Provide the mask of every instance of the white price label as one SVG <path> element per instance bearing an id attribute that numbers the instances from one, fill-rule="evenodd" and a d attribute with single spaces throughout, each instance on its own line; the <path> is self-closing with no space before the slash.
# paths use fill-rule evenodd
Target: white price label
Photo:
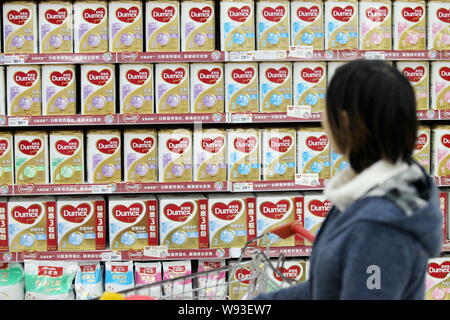
<path id="1" fill-rule="evenodd" d="M 27 117 L 12 117 L 8 118 L 8 125 L 11 126 L 28 126 L 29 124 L 29 118 Z"/>
<path id="2" fill-rule="evenodd" d="M 101 260 L 104 261 L 118 261 L 122 260 L 122 256 L 120 252 L 105 252 L 101 254 Z"/>
<path id="3" fill-rule="evenodd" d="M 113 186 L 111 185 L 93 185 L 91 191 L 93 193 L 99 194 L 108 193 L 112 193 L 114 190 Z"/>
<path id="4" fill-rule="evenodd" d="M 4 64 L 12 65 L 13 64 L 24 64 L 25 62 L 25 56 L 21 55 L 5 55 L 4 58 Z"/>
<path id="5" fill-rule="evenodd" d="M 305 59 L 312 58 L 313 56 L 314 51 L 313 50 L 313 46 L 290 46 L 289 49 L 288 56 L 294 58 L 298 58 Z"/>
<path id="6" fill-rule="evenodd" d="M 287 108 L 287 116 L 290 117 L 300 118 L 305 119 L 309 119 L 311 116 L 311 106 L 309 105 L 289 105 Z"/>
<path id="7" fill-rule="evenodd" d="M 149 257 L 160 258 L 164 258 L 168 256 L 168 247 L 166 246 L 147 246 L 145 247 L 144 248 L 144 256 Z"/>
<path id="8" fill-rule="evenodd" d="M 253 190 L 253 183 L 251 182 L 236 182 L 238 183 L 234 183 L 233 187 L 233 191 L 236 192 L 252 192 Z"/>
<path id="9" fill-rule="evenodd" d="M 250 51 L 246 52 L 236 51 L 238 52 L 229 52 L 229 61 L 239 62 L 252 61 L 254 58 L 254 52 Z"/>
<path id="10" fill-rule="evenodd" d="M 253 119 L 252 114 L 250 113 L 243 113 L 241 114 L 231 114 L 231 123 L 251 123 Z"/>
<path id="11" fill-rule="evenodd" d="M 296 185 L 307 186 L 316 187 L 314 186 L 319 186 L 319 175 L 317 174 L 296 174 L 295 177 L 295 183 Z"/>
<path id="12" fill-rule="evenodd" d="M 365 58 L 369 60 L 384 60 L 386 59 L 385 54 L 384 52 L 366 52 L 365 54 Z"/>
<path id="13" fill-rule="evenodd" d="M 263 50 L 259 51 L 255 51 L 254 55 L 254 59 L 257 60 L 273 60 L 286 59 L 287 57 L 287 51 L 283 50 Z"/>

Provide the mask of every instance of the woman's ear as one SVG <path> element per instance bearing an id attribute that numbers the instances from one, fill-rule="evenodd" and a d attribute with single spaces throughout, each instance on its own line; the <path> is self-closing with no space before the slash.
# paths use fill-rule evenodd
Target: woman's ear
<path id="1" fill-rule="evenodd" d="M 341 120 L 342 125 L 346 130 L 348 132 L 350 128 L 350 124 L 349 117 L 347 111 L 343 110 L 339 113 L 341 113 Z"/>

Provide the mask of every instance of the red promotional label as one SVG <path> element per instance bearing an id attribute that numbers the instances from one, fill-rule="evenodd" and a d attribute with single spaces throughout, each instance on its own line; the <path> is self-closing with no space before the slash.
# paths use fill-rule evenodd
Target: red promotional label
<path id="1" fill-rule="evenodd" d="M 290 206 L 290 202 L 287 200 L 279 200 L 278 202 L 274 203 L 269 201 L 263 202 L 260 206 L 260 212 L 265 216 L 272 219 L 283 219 L 285 215 L 289 212 Z"/>
<path id="2" fill-rule="evenodd" d="M 198 79 L 202 82 L 209 85 L 214 85 L 221 76 L 221 70 L 218 68 L 214 68 L 211 70 L 203 69 L 199 70 L 198 75 Z"/>
<path id="3" fill-rule="evenodd" d="M 90 8 L 84 10 L 83 13 L 83 18 L 88 22 L 94 24 L 99 24 L 106 16 L 106 12 L 105 8 L 101 8 L 101 7 L 94 10 Z"/>
<path id="4" fill-rule="evenodd" d="M 99 139 L 96 144 L 97 149 L 101 152 L 107 154 L 111 154 L 115 153 L 118 148 L 119 148 L 120 144 L 119 138 L 114 137 L 109 140 L 105 139 Z"/>
<path id="5" fill-rule="evenodd" d="M 326 217 L 332 206 L 332 204 L 330 201 L 326 200 L 322 202 L 322 201 L 316 199 L 309 202 L 308 207 L 309 211 L 314 215 L 322 218 Z"/>
<path id="6" fill-rule="evenodd" d="M 286 278 L 295 280 L 296 279 L 301 276 L 302 272 L 302 268 L 298 265 L 294 265 L 288 268 L 278 268 L 277 270 Z M 282 278 L 275 272 L 273 272 L 273 275 L 277 281 L 282 281 Z"/>
<path id="7" fill-rule="evenodd" d="M 142 154 L 146 154 L 147 153 L 153 148 L 154 144 L 154 140 L 152 137 L 148 137 L 143 140 L 139 138 L 135 138 L 131 140 L 131 148 L 135 151 Z"/>
<path id="8" fill-rule="evenodd" d="M 138 16 L 139 14 L 139 8 L 135 6 L 128 8 L 120 8 L 116 10 L 116 17 L 121 21 L 127 23 L 133 23 Z"/>
<path id="9" fill-rule="evenodd" d="M 274 68 L 270 68 L 266 70 L 266 78 L 270 81 L 279 84 L 283 83 L 288 76 L 289 76 L 289 72 L 288 68 L 284 67 L 283 67 L 279 69 L 278 70 Z"/>
<path id="10" fill-rule="evenodd" d="M 71 70 L 67 70 L 63 72 L 55 71 L 50 74 L 50 81 L 54 84 L 61 87 L 66 87 L 71 81 L 73 77 L 73 73 Z"/>
<path id="11" fill-rule="evenodd" d="M 28 9 L 24 8 L 19 11 L 13 10 L 9 11 L 7 15 L 9 21 L 14 24 L 19 25 L 24 25 L 29 18 L 30 16 L 30 12 Z"/>
<path id="12" fill-rule="evenodd" d="M 384 6 L 379 7 L 381 8 L 370 7 L 366 9 L 366 14 L 367 18 L 374 22 L 378 22 L 380 23 L 384 21 L 388 15 L 389 14 L 389 10 L 388 7 Z"/>
<path id="13" fill-rule="evenodd" d="M 158 7 L 153 9 L 151 14 L 154 19 L 159 22 L 166 23 L 167 23 L 174 17 L 175 13 L 175 9 L 173 6 L 169 6 L 165 8 L 160 8 Z"/>
<path id="14" fill-rule="evenodd" d="M 334 7 L 332 10 L 332 16 L 337 20 L 342 22 L 346 22 L 350 21 L 354 14 L 354 10 L 355 11 L 353 6 L 346 6 L 345 8 L 339 7 Z"/>
<path id="15" fill-rule="evenodd" d="M 235 275 L 236 275 L 236 279 L 240 282 L 244 284 L 249 284 L 251 273 L 251 271 L 250 270 L 241 268 L 241 269 L 236 270 Z"/>
<path id="16" fill-rule="evenodd" d="M 128 266 L 126 265 L 112 265 L 111 267 L 111 271 L 115 273 L 127 273 L 128 271 Z"/>
<path id="17" fill-rule="evenodd" d="M 445 134 L 441 137 L 441 141 L 444 146 L 448 148 L 450 148 L 450 134 Z"/>
<path id="18" fill-rule="evenodd" d="M 316 20 L 320 13 L 320 10 L 318 6 L 313 6 L 309 8 L 305 7 L 299 7 L 297 10 L 297 14 L 298 18 L 304 21 L 309 22 L 313 22 Z"/>
<path id="19" fill-rule="evenodd" d="M 256 147 L 257 143 L 257 138 L 255 137 L 248 137 L 247 139 L 241 138 L 235 138 L 234 143 L 234 148 L 239 151 L 246 153 L 250 153 Z"/>
<path id="20" fill-rule="evenodd" d="M 185 69 L 183 68 L 178 68 L 174 70 L 170 69 L 166 69 L 162 71 L 161 75 L 163 79 L 167 82 L 171 84 L 178 84 L 184 79 L 185 75 Z"/>
<path id="21" fill-rule="evenodd" d="M 421 19 L 424 14 L 424 8 L 419 6 L 415 8 L 407 7 L 402 10 L 402 16 L 407 20 L 411 22 L 417 22 Z"/>
<path id="22" fill-rule="evenodd" d="M 252 80 L 255 73 L 255 70 L 252 68 L 246 68 L 245 70 L 239 69 L 233 69 L 231 75 L 233 80 L 239 83 L 243 84 L 247 84 Z"/>
<path id="23" fill-rule="evenodd" d="M 248 6 L 244 6 L 240 8 L 234 7 L 232 7 L 228 9 L 228 14 L 229 18 L 233 20 L 233 21 L 240 22 L 240 23 L 245 22 L 250 15 L 251 13 L 251 8 Z"/>
<path id="24" fill-rule="evenodd" d="M 150 201 L 146 201 L 146 207 L 148 211 L 148 233 L 149 231 L 148 245 L 153 246 L 154 244 L 154 246 L 158 245 L 159 238 L 159 234 L 158 225 L 159 227 L 158 214 L 159 211 L 158 206 L 158 201 L 156 200 L 148 200 Z"/>
<path id="25" fill-rule="evenodd" d="M 410 82 L 416 83 L 420 81 L 425 74 L 425 68 L 421 66 L 417 67 L 415 69 L 408 67 L 403 70 L 403 74 L 405 75 Z"/>
<path id="26" fill-rule="evenodd" d="M 12 215 L 15 220 L 21 223 L 26 224 L 34 224 L 35 222 L 43 212 L 41 206 L 37 204 L 33 204 L 26 208 L 22 206 L 17 206 L 12 209 Z"/>
<path id="27" fill-rule="evenodd" d="M 89 81 L 90 82 L 95 85 L 103 86 L 104 85 L 108 82 L 111 76 L 111 71 L 108 69 L 103 69 L 103 70 L 99 72 L 95 70 L 92 70 L 87 73 L 87 77 Z"/>
<path id="28" fill-rule="evenodd" d="M 96 235 L 95 244 L 96 250 L 104 250 L 106 246 L 105 227 L 105 223 L 106 209 L 105 200 L 99 200 L 94 202 L 94 214 L 96 222 Z"/>
<path id="29" fill-rule="evenodd" d="M 421 133 L 417 138 L 415 146 L 415 150 L 421 150 L 426 144 L 428 140 L 428 135 L 424 133 Z"/>
<path id="30" fill-rule="evenodd" d="M 241 211 L 242 207 L 242 202 L 237 200 L 234 200 L 227 204 L 220 202 L 214 204 L 211 209 L 213 214 L 218 218 L 222 220 L 226 220 L 229 221 L 234 219 Z"/>
<path id="31" fill-rule="evenodd" d="M 439 71 L 439 73 L 442 78 L 447 81 L 450 81 L 450 68 L 448 67 L 442 67 Z"/>
<path id="32" fill-rule="evenodd" d="M 77 206 L 76 207 L 72 205 L 66 205 L 62 207 L 60 212 L 60 216 L 66 220 L 73 223 L 83 223 L 86 218 L 90 215 L 91 211 L 91 206 L 87 203 L 82 203 Z"/>
<path id="33" fill-rule="evenodd" d="M 150 70 L 146 68 L 142 68 L 141 70 L 128 70 L 126 73 L 126 79 L 131 83 L 137 85 L 142 85 L 146 82 L 150 75 Z"/>
<path id="34" fill-rule="evenodd" d="M 156 273 L 156 267 L 140 267 L 139 269 L 139 273 L 145 275 L 152 275 Z"/>
<path id="35" fill-rule="evenodd" d="M 312 83 L 318 83 L 322 78 L 324 74 L 324 69 L 321 67 L 317 67 L 313 70 L 309 68 L 305 68 L 301 70 L 301 77 L 306 81 Z"/>
<path id="36" fill-rule="evenodd" d="M 190 9 L 189 14 L 190 18 L 195 21 L 200 23 L 204 23 L 208 20 L 211 15 L 213 11 L 212 7 L 209 7 L 207 6 L 201 9 L 199 8 L 194 8 Z"/>
<path id="37" fill-rule="evenodd" d="M 0 156 L 4 156 L 3 155 L 8 149 L 9 145 L 9 141 L 5 139 L 0 139 Z"/>
<path id="38" fill-rule="evenodd" d="M 20 71 L 16 72 L 14 75 L 14 80 L 17 84 L 22 86 L 29 87 L 33 86 L 34 82 L 38 79 L 38 75 L 37 71 L 33 70 L 29 70 L 27 73 Z"/>
<path id="39" fill-rule="evenodd" d="M 218 136 L 213 139 L 209 138 L 203 138 L 201 142 L 202 149 L 203 149 L 208 152 L 212 153 L 216 153 L 220 151 L 224 145 L 225 141 L 224 137 L 220 136 Z"/>
<path id="40" fill-rule="evenodd" d="M 79 140 L 74 138 L 68 141 L 63 140 L 59 140 L 55 143 L 55 147 L 58 152 L 62 154 L 70 156 L 72 155 L 78 150 L 79 146 Z"/>
<path id="41" fill-rule="evenodd" d="M 169 219 L 173 221 L 179 222 L 183 222 L 187 221 L 190 216 L 194 213 L 194 204 L 191 202 L 185 202 L 179 206 L 175 204 L 169 204 L 164 207 L 163 210 L 164 215 Z"/>
<path id="42" fill-rule="evenodd" d="M 57 11 L 52 9 L 46 11 L 45 13 L 45 17 L 47 21 L 53 24 L 60 25 L 62 24 L 67 17 L 68 16 L 68 12 L 66 8 L 61 8 Z"/>
<path id="43" fill-rule="evenodd" d="M 278 152 L 285 152 L 289 149 L 292 144 L 292 137 L 290 136 L 286 136 L 281 139 L 277 137 L 271 138 L 269 141 L 270 148 Z"/>
<path id="44" fill-rule="evenodd" d="M 49 266 L 38 266 L 38 276 L 55 277 L 55 278 L 62 277 L 64 269 L 63 267 Z"/>
<path id="45" fill-rule="evenodd" d="M 326 135 L 322 135 L 322 136 L 318 138 L 314 136 L 311 136 L 306 139 L 306 143 L 309 148 L 315 151 L 319 151 L 320 152 L 324 150 L 328 143 L 328 139 Z"/>
<path id="46" fill-rule="evenodd" d="M 35 139 L 30 142 L 31 141 L 23 140 L 18 143 L 19 149 L 22 153 L 33 156 L 37 154 L 40 150 L 42 146 L 42 141 L 39 139 Z"/>
<path id="47" fill-rule="evenodd" d="M 138 218 L 144 213 L 144 208 L 142 204 L 140 203 L 135 203 L 129 206 L 121 205 L 117 205 L 113 208 L 112 212 L 114 217 L 118 220 L 125 223 L 135 223 Z"/>
<path id="48" fill-rule="evenodd" d="M 188 270 L 186 270 L 186 266 L 168 266 L 168 272 L 173 273 L 184 273 Z"/>
<path id="49" fill-rule="evenodd" d="M 275 8 L 271 7 L 266 7 L 262 10 L 262 14 L 264 18 L 272 22 L 278 22 L 285 16 L 286 12 L 285 7 L 283 6 L 279 6 Z"/>
<path id="50" fill-rule="evenodd" d="M 253 240 L 256 236 L 256 206 L 256 199 L 253 195 L 253 197 L 245 199 L 246 203 L 247 217 L 247 241 Z"/>
<path id="51" fill-rule="evenodd" d="M 441 264 L 436 263 L 432 263 L 428 264 L 428 274 L 434 278 L 443 279 L 447 277 L 449 272 L 450 272 L 450 261 L 446 261 Z"/>
<path id="52" fill-rule="evenodd" d="M 89 272 L 90 273 L 94 273 L 96 270 L 96 265 L 79 265 L 81 272 L 85 273 Z"/>
<path id="53" fill-rule="evenodd" d="M 167 140 L 166 145 L 169 150 L 174 153 L 183 154 L 189 146 L 189 140 L 188 138 L 174 139 L 172 138 Z"/>
<path id="54" fill-rule="evenodd" d="M 438 19 L 446 23 L 450 23 L 450 9 L 443 8 L 439 8 L 441 9 L 438 9 L 437 14 Z"/>

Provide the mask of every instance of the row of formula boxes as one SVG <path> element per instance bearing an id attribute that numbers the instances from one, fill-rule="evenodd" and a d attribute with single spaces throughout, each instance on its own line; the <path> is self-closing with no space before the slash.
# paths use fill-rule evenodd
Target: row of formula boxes
<path id="1" fill-rule="evenodd" d="M 216 15 L 214 1 L 147 1 L 145 5 L 142 1 L 99 1 L 94 4 L 84 1 L 48 3 L 42 0 L 38 5 L 33 1 L 16 3 L 7 0 L 3 5 L 3 37 L 5 53 L 38 53 L 104 52 L 108 50 L 113 52 L 174 51 L 211 51 L 216 49 L 215 40 L 219 33 L 216 29 L 215 19 L 220 21 L 221 50 L 226 51 L 287 50 L 289 46 L 311 46 L 315 49 L 410 50 L 422 50 L 429 49 L 446 50 L 450 48 L 449 5 L 447 1 L 430 1 L 427 6 L 426 1 L 397 1 L 393 3 L 389 0 L 367 1 L 350 0 L 346 1 L 321 0 L 295 1 L 280 0 L 255 2 L 250 1 L 221 1 L 220 12 Z"/>
<path id="2" fill-rule="evenodd" d="M 221 129 L 217 128 L 189 129 L 133 129 L 121 130 L 55 131 L 21 131 L 0 133 L 0 180 L 3 185 L 20 184 L 68 184 L 99 183 L 138 182 L 144 183 L 159 182 L 163 183 L 184 182 L 214 182 L 279 181 L 294 180 L 297 174 L 307 174 L 315 180 L 332 178 L 348 166 L 348 161 L 333 149 L 325 132 L 320 127 L 310 126 L 297 127 Z M 420 125 L 413 156 L 426 171 L 434 177 L 450 177 L 450 170 L 448 164 L 450 153 L 450 126 L 441 125 L 432 127 Z"/>
<path id="3" fill-rule="evenodd" d="M 189 260 L 181 261 L 143 262 L 126 261 L 122 262 L 108 261 L 104 263 L 92 262 L 25 261 L 23 265 L 18 263 L 0 264 L 0 274 L 4 280 L 0 284 L 0 300 L 87 300 L 100 298 L 105 291 L 112 292 L 132 289 L 136 287 L 145 285 L 148 286 L 130 291 L 127 296 L 137 294 L 159 299 L 210 300 L 240 300 L 245 296 L 251 286 L 250 282 L 256 282 L 257 271 L 252 269 L 252 263 L 247 260 L 241 262 L 231 261 L 227 264 L 226 260 L 199 260 L 198 264 Z M 284 277 L 297 283 L 308 280 L 309 261 L 301 259 L 291 259 L 284 261 L 283 265 L 278 266 L 276 260 L 270 261 Z M 267 293 L 287 286 L 286 282 L 275 272 L 267 267 L 267 280 Z M 35 284 L 46 280 L 47 286 L 39 286 Z M 189 277 L 184 281 L 174 280 L 178 277 Z M 155 284 L 164 280 L 169 280 L 173 283 Z M 56 295 L 50 289 L 57 289 L 60 294 Z M 196 277 L 194 273 L 208 272 Z M 260 275 L 262 270 L 258 270 Z"/>
<path id="4" fill-rule="evenodd" d="M 18 252 L 29 251 L 86 251 L 107 249 L 117 251 L 141 250 L 148 246 L 161 245 L 171 249 L 242 248 L 249 241 L 268 232 L 271 228 L 279 226 L 285 223 L 298 222 L 315 235 L 332 206 L 319 191 L 306 193 L 295 192 L 226 194 L 160 195 L 156 197 L 149 195 L 125 195 L 109 196 L 106 200 L 103 196 L 27 197 L 0 198 L 0 251 Z M 296 235 L 283 240 L 271 234 L 254 242 L 252 245 L 289 247 L 311 245 L 308 241 Z"/>
<path id="5" fill-rule="evenodd" d="M 310 106 L 312 112 L 321 112 L 325 110 L 327 86 L 336 70 L 346 62 L 263 62 L 261 63 L 188 63 L 158 64 L 120 64 L 116 75 L 116 66 L 111 64 L 82 65 L 78 74 L 76 65 L 35 65 L 13 66 L 0 67 L 0 79 L 5 79 L 6 86 L 0 87 L 0 114 L 12 116 L 39 115 L 74 115 L 78 113 L 85 115 L 103 115 L 119 113 L 126 114 L 147 114 L 158 113 L 173 114 L 196 113 L 285 112 L 290 105 Z M 394 64 L 411 83 L 416 93 L 418 110 L 442 110 L 450 108 L 450 61 L 431 62 L 423 61 L 399 61 Z"/>

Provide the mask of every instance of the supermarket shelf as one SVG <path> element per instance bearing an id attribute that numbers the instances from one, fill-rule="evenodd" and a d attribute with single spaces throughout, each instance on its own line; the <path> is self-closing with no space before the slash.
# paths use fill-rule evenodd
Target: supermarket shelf
<path id="1" fill-rule="evenodd" d="M 210 51 L 206 52 L 131 52 L 115 53 L 111 52 L 97 53 L 68 53 L 46 54 L 0 54 L 0 65 L 42 64 L 81 64 L 104 63 L 140 63 L 175 62 L 222 62 L 226 60 L 226 53 L 222 51 Z"/>
<path id="2" fill-rule="evenodd" d="M 445 176 L 447 177 L 434 177 L 435 183 L 438 187 L 450 187 L 450 176 Z"/>
<path id="3" fill-rule="evenodd" d="M 0 116 L 0 127 L 23 127 L 58 126 L 91 126 L 132 125 L 151 124 L 155 125 L 162 124 L 194 124 L 199 122 L 209 124 L 220 124 L 227 123 L 231 124 L 254 123 L 319 123 L 322 119 L 322 112 L 306 113 L 299 117 L 290 115 L 285 112 L 277 112 L 275 113 L 196 113 L 174 114 L 118 114 L 96 115 L 51 115 L 29 116 Z M 418 120 L 425 121 L 446 120 L 450 120 L 450 110 L 422 110 L 417 112 Z"/>
<path id="4" fill-rule="evenodd" d="M 310 256 L 312 250 L 312 246 L 297 246 L 293 247 L 273 247 L 269 248 L 269 257 L 276 258 L 283 254 L 286 257 L 305 257 Z M 255 252 L 260 251 L 265 253 L 266 247 L 248 247 L 245 252 L 241 253 L 243 249 L 239 248 L 231 248 L 230 250 L 231 258 L 239 258 L 242 253 L 244 258 L 250 258 Z"/>
<path id="5" fill-rule="evenodd" d="M 120 182 L 122 183 L 102 184 L 42 184 L 6 185 L 0 186 L 0 193 L 3 195 L 42 195 L 89 194 L 119 194 L 124 193 L 128 194 L 139 193 L 154 193 L 205 192 L 224 192 L 228 191 L 228 182 L 190 182 L 168 183 L 160 183 Z"/>
<path id="6" fill-rule="evenodd" d="M 343 61 L 366 58 L 366 59 L 397 60 L 446 60 L 450 59 L 450 50 L 427 50 L 403 51 L 397 50 L 375 51 L 359 50 L 355 49 L 339 50 L 312 50 L 309 48 L 302 47 L 288 50 L 255 51 L 237 52 L 228 52 L 228 61 L 275 61 L 273 60 L 282 61 Z"/>
<path id="7" fill-rule="evenodd" d="M 168 250 L 167 253 L 162 256 L 148 256 L 144 255 L 144 250 L 116 251 L 107 250 L 89 251 L 79 251 L 65 252 L 61 251 L 47 252 L 39 252 L 35 251 L 31 252 L 0 252 L 0 262 L 22 262 L 25 260 L 46 260 L 77 261 L 111 261 L 134 260 L 177 260 L 181 259 L 185 260 L 196 259 L 228 259 L 230 256 L 230 249 L 201 249 L 179 250 Z"/>
<path id="8" fill-rule="evenodd" d="M 260 181 L 238 182 L 231 182 L 231 188 L 232 192 L 252 192 L 275 191 L 302 191 L 323 190 L 325 186 L 326 180 L 321 179 L 318 185 L 304 185 L 296 184 L 294 180 L 272 181 Z"/>
<path id="9" fill-rule="evenodd" d="M 0 116 L 0 127 L 53 126 L 77 126 L 81 125 L 86 126 L 94 126 L 103 125 L 107 126 L 116 125 L 156 124 L 187 124 L 199 122 L 206 123 L 226 123 L 226 113 L 187 113 L 185 114 L 118 114 L 96 115 L 61 115 L 23 116 Z"/>

